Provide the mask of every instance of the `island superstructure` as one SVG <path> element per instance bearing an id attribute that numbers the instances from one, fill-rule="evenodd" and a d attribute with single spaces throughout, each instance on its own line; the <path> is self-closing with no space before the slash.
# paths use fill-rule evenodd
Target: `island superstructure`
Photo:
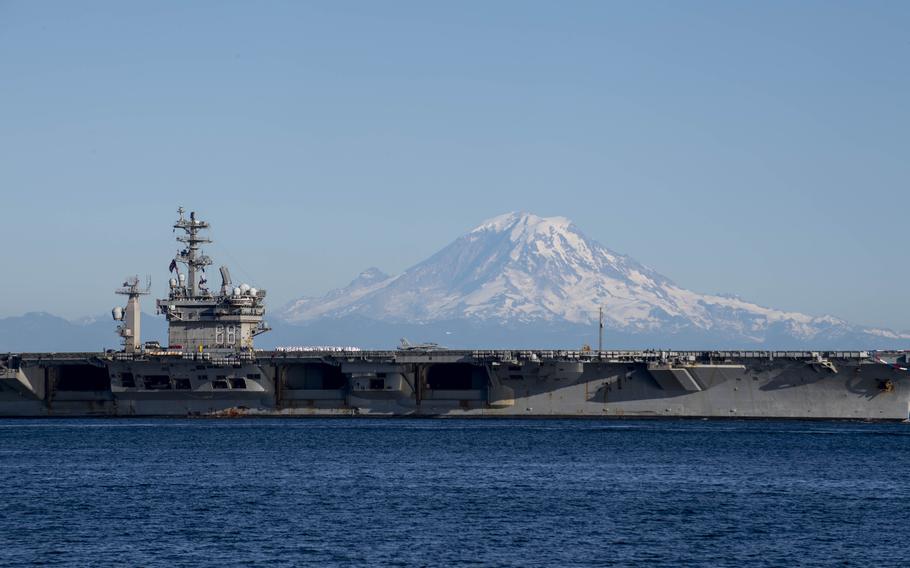
<path id="1" fill-rule="evenodd" d="M 269 329 L 264 321 L 266 292 L 247 284 L 234 285 L 227 267 L 220 267 L 221 285 L 215 290 L 209 286 L 206 271 L 214 262 L 202 249 L 209 243 L 209 223 L 180 208 L 173 228 L 181 247 L 171 262 L 167 296 L 155 303 L 168 322 L 167 346 L 154 341 L 142 343 L 140 297 L 149 293 L 150 285 L 141 286 L 138 277 L 128 278 L 116 292 L 127 297 L 127 306 L 112 309 L 123 348 L 101 353 L 10 353 L 0 355 L 0 416 L 217 416 L 230 415 L 351 416 L 487 416 L 837 418 L 905 421 L 910 415 L 910 374 L 906 352 L 832 351 L 668 351 L 558 350 L 447 350 L 428 343 L 384 351 L 335 349 L 255 350 L 254 338 Z"/>
<path id="2" fill-rule="evenodd" d="M 191 352 L 203 352 L 207 350 L 252 351 L 254 336 L 269 330 L 263 321 L 266 291 L 257 289 L 245 284 L 234 287 L 227 266 L 220 267 L 221 287 L 213 292 L 209 289 L 205 269 L 212 264 L 212 259 L 201 251 L 200 245 L 213 242 L 202 233 L 209 229 L 209 223 L 196 218 L 195 212 L 191 212 L 188 219 L 184 217 L 184 209 L 178 209 L 179 218 L 173 228 L 185 232 L 176 239 L 185 245 L 172 262 L 169 269 L 177 275 L 169 280 L 169 297 L 157 301 L 158 312 L 165 315 L 168 323 L 168 340 L 169 346 Z M 180 264 L 186 266 L 186 273 L 180 272 Z"/>

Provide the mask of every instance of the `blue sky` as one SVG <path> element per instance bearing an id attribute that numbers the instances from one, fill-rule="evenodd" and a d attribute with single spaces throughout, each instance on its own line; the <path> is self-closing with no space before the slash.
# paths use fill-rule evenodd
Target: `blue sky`
<path id="1" fill-rule="evenodd" d="M 163 291 L 173 247 L 170 227 L 178 204 L 198 211 L 213 223 L 213 255 L 241 277 L 269 290 L 272 306 L 345 284 L 368 265 L 395 273 L 426 257 L 484 219 L 513 209 L 569 217 L 588 235 L 699 292 L 730 292 L 770 306 L 840 316 L 859 323 L 910 329 L 908 226 L 910 207 L 910 2 L 265 2 L 6 2 L 0 2 L 0 180 L 3 252 L 0 317 L 41 309 L 69 317 L 103 312 L 119 301 L 111 292 L 125 275 L 151 273 L 158 292 Z"/>

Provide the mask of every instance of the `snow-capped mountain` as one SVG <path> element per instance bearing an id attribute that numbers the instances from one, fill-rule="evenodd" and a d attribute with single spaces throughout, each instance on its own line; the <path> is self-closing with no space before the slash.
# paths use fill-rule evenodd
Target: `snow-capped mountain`
<path id="1" fill-rule="evenodd" d="M 671 341 L 675 338 L 724 339 L 726 345 L 755 346 L 790 343 L 791 347 L 864 341 L 863 348 L 873 341 L 910 339 L 910 335 L 860 328 L 838 318 L 770 309 L 732 296 L 702 294 L 681 288 L 655 271 L 586 237 L 565 217 L 542 218 L 528 213 L 510 213 L 488 220 L 426 260 L 393 277 L 373 268 L 361 274 L 349 285 L 319 298 L 303 298 L 288 304 L 279 316 L 289 323 L 311 323 L 352 318 L 392 324 L 429 325 L 438 322 L 463 322 L 478 326 L 522 327 L 555 325 L 584 328 L 596 326 L 599 306 L 603 306 L 607 328 L 613 333 Z"/>
<path id="2" fill-rule="evenodd" d="M 354 345 L 365 348 L 391 348 L 402 335 L 419 342 L 434 341 L 449 347 L 478 348 L 576 348 L 597 342 L 598 307 L 605 307 L 605 348 L 736 349 L 905 349 L 910 347 L 910 334 L 857 326 L 838 318 L 770 309 L 733 296 L 701 294 L 685 289 L 651 269 L 586 237 L 569 220 L 559 217 L 543 218 L 523 213 L 510 213 L 487 221 L 422 262 L 393 277 L 371 267 L 348 285 L 318 298 L 301 298 L 269 314 L 274 329 L 257 340 L 257 347 L 268 348 L 280 345 Z M 38 351 L 95 350 L 117 346 L 114 324 L 105 317 L 68 321 L 48 314 L 32 313 L 17 317 L 0 318 L 0 351 Z M 164 318 L 143 314 L 143 338 L 166 341 Z"/>

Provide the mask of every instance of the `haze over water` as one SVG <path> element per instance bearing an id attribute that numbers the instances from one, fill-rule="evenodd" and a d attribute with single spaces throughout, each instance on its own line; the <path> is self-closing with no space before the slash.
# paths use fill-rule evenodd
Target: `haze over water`
<path id="1" fill-rule="evenodd" d="M 900 565 L 907 554 L 901 532 L 910 485 L 902 466 L 910 461 L 910 432 L 906 425 L 825 422 L 474 420 L 313 419 L 309 420 L 0 420 L 0 474 L 7 490 L 0 504 L 0 564 L 190 566 L 268 563 L 277 565 L 526 566 L 661 565 L 665 566 Z"/>

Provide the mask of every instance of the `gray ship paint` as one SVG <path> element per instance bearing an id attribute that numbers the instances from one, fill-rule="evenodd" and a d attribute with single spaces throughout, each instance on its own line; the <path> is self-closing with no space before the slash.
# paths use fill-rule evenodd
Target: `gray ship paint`
<path id="1" fill-rule="evenodd" d="M 803 418 L 905 420 L 910 412 L 910 384 L 906 354 L 897 352 L 649 351 L 444 350 L 434 346 L 404 346 L 396 351 L 324 350 L 256 351 L 253 338 L 269 329 L 263 320 L 265 291 L 232 283 L 227 267 L 221 267 L 222 287 L 214 292 L 208 289 L 204 269 L 213 263 L 199 246 L 211 241 L 201 233 L 210 227 L 191 213 L 187 220 L 181 207 L 174 229 L 184 232 L 177 239 L 185 246 L 172 261 L 168 298 L 157 301 L 158 310 L 167 316 L 169 345 L 142 344 L 138 322 L 140 289 L 136 278 L 126 281 L 118 293 L 128 296 L 127 307 L 112 310 L 125 346 L 120 352 L 55 354 L 28 353 L 0 355 L 0 416 L 128 416 L 251 415 L 326 416 L 338 415 L 413 416 L 505 416 Z"/>

